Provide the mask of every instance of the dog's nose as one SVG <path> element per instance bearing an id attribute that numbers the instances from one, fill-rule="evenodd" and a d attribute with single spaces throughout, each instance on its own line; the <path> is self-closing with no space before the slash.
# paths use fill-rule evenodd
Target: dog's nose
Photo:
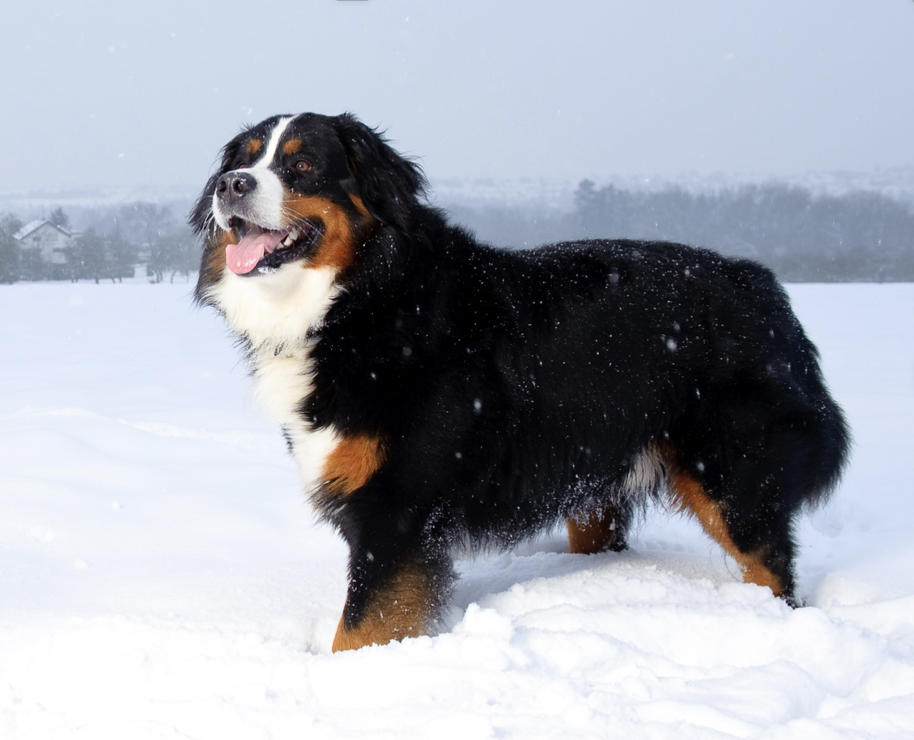
<path id="1" fill-rule="evenodd" d="M 222 198 L 226 198 L 229 200 L 234 200 L 242 198 L 247 194 L 256 188 L 256 180 L 251 174 L 237 171 L 227 173 L 218 179 L 216 190 L 217 194 Z"/>

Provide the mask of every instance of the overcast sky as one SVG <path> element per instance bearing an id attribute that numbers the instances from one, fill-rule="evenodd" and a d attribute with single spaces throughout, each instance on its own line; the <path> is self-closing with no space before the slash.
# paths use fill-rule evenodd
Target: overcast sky
<path id="1" fill-rule="evenodd" d="M 220 146 L 242 126 L 273 114 L 308 110 L 333 114 L 349 109 L 370 125 L 385 128 L 399 150 L 418 157 L 431 178 L 590 177 L 735 173 L 774 176 L 838 170 L 864 171 L 914 163 L 914 0 L 451 0 L 261 0 L 257 2 L 166 0 L 147 3 L 8 0 L 4 3 L 0 55 L 3 192 L 92 186 L 195 189 L 203 184 Z"/>

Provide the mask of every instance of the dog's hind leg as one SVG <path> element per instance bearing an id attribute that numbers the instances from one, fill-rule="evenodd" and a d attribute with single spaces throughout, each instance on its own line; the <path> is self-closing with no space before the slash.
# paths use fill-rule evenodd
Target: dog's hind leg
<path id="1" fill-rule="evenodd" d="M 678 447 L 669 446 L 665 451 L 668 486 L 674 503 L 695 515 L 705 529 L 737 562 L 746 581 L 767 587 L 790 604 L 795 605 L 795 519 L 804 506 L 824 499 L 838 479 L 847 453 L 848 433 L 842 414 L 815 377 L 812 368 L 804 394 L 785 383 L 742 381 L 702 395 L 701 414 L 678 436 Z"/>
<path id="2" fill-rule="evenodd" d="M 741 500 L 735 496 L 730 502 L 712 497 L 702 483 L 695 477 L 674 467 L 669 471 L 668 484 L 674 504 L 697 518 L 708 535 L 717 542 L 738 564 L 744 581 L 770 588 L 774 594 L 792 603 L 794 582 L 793 565 L 794 544 L 791 537 L 789 517 L 777 516 L 776 506 L 772 516 L 760 511 L 750 512 L 737 503 Z"/>
<path id="3" fill-rule="evenodd" d="M 632 506 L 628 503 L 611 502 L 586 511 L 567 520 L 567 528 L 569 540 L 569 552 L 575 554 L 591 554 L 607 551 L 621 551 L 627 548 L 626 537 L 632 518 Z"/>

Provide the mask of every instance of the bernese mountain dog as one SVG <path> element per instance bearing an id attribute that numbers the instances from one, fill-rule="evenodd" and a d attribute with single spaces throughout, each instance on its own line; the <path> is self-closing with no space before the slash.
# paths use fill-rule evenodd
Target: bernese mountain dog
<path id="1" fill-rule="evenodd" d="M 334 117 L 308 113 L 276 116 L 245 129 L 227 144 L 189 219 L 205 244 L 195 299 L 220 311 L 245 350 L 258 398 L 280 426 L 318 516 L 334 526 L 349 546 L 348 593 L 332 650 L 353 649 L 432 632 L 454 582 L 454 553 L 482 546 L 507 548 L 565 521 L 573 554 L 624 549 L 632 517 L 647 499 L 658 498 L 692 515 L 738 564 L 744 578 L 794 603 L 795 516 L 835 487 L 847 458 L 850 432 L 824 383 L 816 349 L 803 332 L 784 292 L 768 268 L 679 244 L 624 240 L 584 240 L 521 250 L 496 248 L 480 242 L 426 202 L 421 168 L 395 151 L 379 133 L 347 114 Z"/>

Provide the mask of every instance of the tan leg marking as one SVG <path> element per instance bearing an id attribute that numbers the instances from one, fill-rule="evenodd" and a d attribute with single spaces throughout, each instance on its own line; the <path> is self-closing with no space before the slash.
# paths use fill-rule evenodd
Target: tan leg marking
<path id="1" fill-rule="evenodd" d="M 623 516 L 618 508 L 611 503 L 602 508 L 591 511 L 588 515 L 580 517 L 574 517 L 567 520 L 567 526 L 569 541 L 569 552 L 573 554 L 593 554 L 605 551 L 613 548 L 619 540 L 625 536 Z"/>
<path id="2" fill-rule="evenodd" d="M 383 449 L 379 439 L 366 435 L 356 435 L 343 438 L 328 456 L 324 465 L 323 478 L 331 492 L 338 495 L 347 495 L 362 487 L 380 467 L 384 458 Z"/>
<path id="3" fill-rule="evenodd" d="M 332 646 L 333 652 L 358 649 L 373 644 L 381 645 L 408 637 L 416 637 L 427 633 L 431 617 L 431 605 L 434 601 L 434 589 L 429 575 L 419 566 L 414 565 L 405 568 L 394 575 L 390 581 L 371 598 L 360 623 L 348 629 L 341 618 Z"/>
<path id="4" fill-rule="evenodd" d="M 669 475 L 668 482 L 673 502 L 677 504 L 682 511 L 688 511 L 697 518 L 705 530 L 738 564 L 745 581 L 769 587 L 776 596 L 781 596 L 784 589 L 781 580 L 764 565 L 758 555 L 740 551 L 732 539 L 725 521 L 721 507 L 709 497 L 699 482 L 687 474 L 673 469 Z"/>

